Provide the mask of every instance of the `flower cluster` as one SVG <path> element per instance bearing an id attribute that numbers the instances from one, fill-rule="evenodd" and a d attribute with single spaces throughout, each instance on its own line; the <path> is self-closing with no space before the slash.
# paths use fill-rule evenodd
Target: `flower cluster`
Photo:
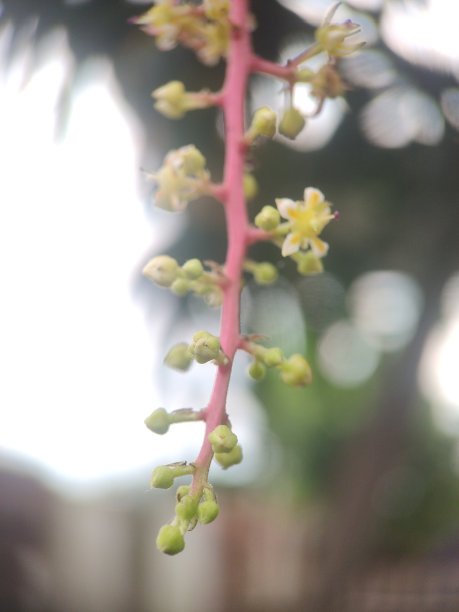
<path id="1" fill-rule="evenodd" d="M 228 238 L 226 261 L 222 264 L 192 258 L 182 264 L 168 255 L 157 255 L 146 264 L 143 273 L 159 287 L 170 289 L 177 296 L 192 294 L 203 297 L 210 306 L 222 306 L 220 336 L 201 330 L 194 334 L 190 343 L 182 342 L 170 348 L 164 360 L 166 365 L 180 371 L 187 371 L 193 362 L 213 365 L 216 373 L 212 394 L 206 407 L 200 410 L 185 408 L 169 412 L 164 408 L 158 408 L 144 421 L 149 430 L 160 435 L 166 434 L 172 424 L 204 421 L 206 430 L 199 455 L 192 463 L 182 462 L 156 467 L 151 478 L 151 487 L 170 488 L 177 477 L 191 476 L 191 485 L 180 485 L 176 494 L 175 517 L 160 529 L 157 540 L 158 549 L 168 554 L 176 554 L 184 549 L 184 534 L 198 523 L 208 524 L 218 516 L 219 508 L 208 477 L 212 459 L 224 469 L 237 464 L 242 460 L 242 449 L 231 427 L 226 407 L 226 400 L 234 356 L 239 349 L 248 353 L 252 359 L 248 372 L 254 380 L 262 379 L 268 368 L 275 369 L 284 384 L 295 387 L 307 386 L 312 380 L 311 366 L 303 355 L 297 353 L 286 358 L 279 347 L 266 347 L 259 343 L 261 336 L 242 336 L 240 330 L 240 293 L 245 274 L 251 275 L 257 284 L 266 285 L 275 282 L 278 275 L 277 266 L 270 262 L 258 262 L 247 257 L 248 246 L 265 240 L 278 246 L 283 257 L 289 257 L 296 263 L 299 274 L 317 274 L 323 270 L 322 262 L 329 246 L 319 237 L 328 223 L 336 217 L 321 191 L 312 187 L 305 188 L 303 201 L 294 201 L 285 197 L 274 199 L 276 207 L 270 204 L 263 206 L 251 224 L 248 220 L 246 200 L 257 195 L 257 185 L 253 176 L 247 172 L 249 149 L 278 133 L 294 139 L 305 126 L 305 117 L 290 104 L 279 119 L 276 112 L 266 106 L 256 110 L 249 126 L 245 129 L 244 104 L 249 74 L 255 71 L 285 79 L 291 93 L 295 83 L 309 83 L 320 104 L 325 98 L 340 95 L 345 90 L 334 65 L 336 59 L 356 49 L 348 40 L 358 27 L 349 22 L 339 25 L 330 24 L 336 7 L 328 15 L 323 25 L 317 30 L 315 44 L 285 66 L 278 66 L 255 55 L 251 45 L 252 20 L 248 7 L 248 0 L 204 0 L 200 3 L 175 0 L 157 0 L 153 7 L 134 21 L 154 36 L 159 49 L 172 49 L 178 42 L 194 50 L 203 63 L 212 64 L 227 55 L 228 67 L 221 92 L 188 92 L 181 81 L 171 81 L 153 91 L 155 108 L 169 118 L 179 119 L 188 111 L 215 105 L 222 107 L 226 127 L 230 126 L 226 143 L 224 177 L 222 184 L 212 184 L 203 154 L 193 144 L 168 153 L 161 168 L 148 176 L 156 184 L 155 205 L 170 211 L 183 211 L 191 201 L 202 195 L 210 195 L 222 203 L 226 217 Z M 315 72 L 300 64 L 324 50 L 329 61 Z"/>
<path id="2" fill-rule="evenodd" d="M 207 65 L 215 65 L 221 57 L 225 57 L 229 48 L 230 23 L 228 17 L 230 1 L 226 0 L 208 0 L 200 5 L 190 2 L 183 3 L 176 0 L 156 0 L 155 5 L 142 15 L 132 20 L 136 24 L 142 26 L 145 31 L 155 37 L 158 48 L 164 51 L 173 49 L 179 43 L 195 51 L 201 61 Z"/>

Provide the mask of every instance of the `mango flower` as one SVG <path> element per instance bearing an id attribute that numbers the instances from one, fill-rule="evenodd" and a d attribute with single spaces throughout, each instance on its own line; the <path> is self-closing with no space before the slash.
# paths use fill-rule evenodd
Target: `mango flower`
<path id="1" fill-rule="evenodd" d="M 318 257 L 324 257 L 328 250 L 328 244 L 321 240 L 318 236 L 329 222 L 338 215 L 331 213 L 330 204 L 326 202 L 321 191 L 312 187 L 307 187 L 304 192 L 304 201 L 295 201 L 285 198 L 276 199 L 276 204 L 281 216 L 289 221 L 290 229 L 282 245 L 282 253 L 284 257 L 292 254 L 300 250 L 311 248 L 313 253 Z"/>
<path id="2" fill-rule="evenodd" d="M 349 19 L 341 24 L 331 24 L 332 18 L 342 2 L 337 2 L 330 10 L 326 16 L 323 25 L 318 28 L 315 33 L 317 44 L 321 51 L 325 51 L 330 57 L 345 57 L 360 49 L 364 44 L 359 41 L 353 42 L 346 39 L 360 32 L 360 26 L 356 24 Z"/>

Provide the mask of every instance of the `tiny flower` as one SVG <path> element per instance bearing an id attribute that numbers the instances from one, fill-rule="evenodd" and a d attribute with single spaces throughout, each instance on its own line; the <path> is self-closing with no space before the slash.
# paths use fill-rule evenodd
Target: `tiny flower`
<path id="1" fill-rule="evenodd" d="M 252 140 L 258 136 L 264 136 L 271 139 L 275 134 L 276 130 L 277 117 L 277 113 L 269 107 L 261 107 L 255 111 L 250 128 L 247 133 L 247 139 Z"/>
<path id="2" fill-rule="evenodd" d="M 360 26 L 354 23 L 349 19 L 341 24 L 331 24 L 332 19 L 341 2 L 338 2 L 331 8 L 326 17 L 322 26 L 317 29 L 315 33 L 315 37 L 320 50 L 325 51 L 330 57 L 345 57 L 358 50 L 363 46 L 363 42 L 350 42 L 347 38 L 360 32 Z"/>
<path id="3" fill-rule="evenodd" d="M 285 110 L 281 119 L 278 127 L 279 133 L 285 136 L 290 139 L 295 139 L 298 134 L 302 131 L 306 123 L 305 119 L 299 110 L 293 107 L 290 107 Z"/>
<path id="4" fill-rule="evenodd" d="M 304 386 L 308 384 L 312 381 L 312 373 L 311 368 L 307 360 L 300 354 L 294 354 L 280 366 L 281 373 L 280 376 L 283 382 L 291 386 Z"/>
<path id="5" fill-rule="evenodd" d="M 226 469 L 241 462 L 243 457 L 242 452 L 242 448 L 237 444 L 231 451 L 223 453 L 217 453 L 214 455 L 215 459 L 220 465 L 223 469 Z"/>
<path id="6" fill-rule="evenodd" d="M 256 180 L 254 176 L 248 172 L 243 175 L 243 185 L 244 195 L 247 200 L 254 198 L 258 192 L 258 185 Z"/>
<path id="7" fill-rule="evenodd" d="M 184 84 L 179 81 L 171 81 L 151 92 L 152 96 L 156 101 L 154 106 L 156 110 L 171 119 L 181 119 L 187 111 L 207 107 L 213 103 L 211 94 L 206 90 L 199 92 L 186 92 Z"/>
<path id="8" fill-rule="evenodd" d="M 263 285 L 267 285 L 272 283 L 276 280 L 278 276 L 278 272 L 275 266 L 268 262 L 263 262 L 258 264 L 257 264 L 253 271 L 254 279 L 257 284 Z"/>
<path id="9" fill-rule="evenodd" d="M 266 353 L 264 354 L 263 359 L 264 363 L 269 367 L 274 367 L 278 366 L 284 362 L 284 357 L 280 348 L 276 347 L 272 347 L 274 348 L 267 349 Z"/>
<path id="10" fill-rule="evenodd" d="M 281 215 L 290 222 L 290 226 L 291 232 L 286 236 L 282 248 L 282 254 L 284 257 L 292 254 L 300 249 L 306 250 L 309 246 L 317 257 L 324 257 L 328 251 L 328 247 L 327 243 L 323 242 L 318 236 L 330 220 L 334 219 L 336 215 L 331 214 L 329 203 L 324 200 L 324 196 L 321 191 L 312 187 L 307 187 L 304 192 L 304 202 L 299 201 L 295 202 L 289 199 L 285 198 L 276 199 L 276 204 Z"/>
<path id="11" fill-rule="evenodd" d="M 178 264 L 175 259 L 167 255 L 161 255 L 155 257 L 149 261 L 143 269 L 142 273 L 151 280 L 161 287 L 170 287 L 177 278 Z"/>
<path id="12" fill-rule="evenodd" d="M 179 370 L 184 371 L 188 370 L 193 360 L 192 354 L 190 352 L 188 344 L 184 343 L 180 343 L 173 346 L 168 352 L 164 359 L 164 363 L 168 366 L 175 369 Z"/>
<path id="13" fill-rule="evenodd" d="M 191 280 L 195 280 L 199 278 L 203 273 L 203 267 L 201 262 L 198 258 L 194 258 L 186 261 L 182 266 L 182 270 L 187 278 Z"/>
<path id="14" fill-rule="evenodd" d="M 249 366 L 248 371 L 249 376 L 255 380 L 259 380 L 263 379 L 266 373 L 266 368 L 264 364 L 259 361 L 256 360 Z"/>

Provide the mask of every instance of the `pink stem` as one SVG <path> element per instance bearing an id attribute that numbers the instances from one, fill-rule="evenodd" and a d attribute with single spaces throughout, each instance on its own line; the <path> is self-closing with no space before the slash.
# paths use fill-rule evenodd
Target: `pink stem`
<path id="1" fill-rule="evenodd" d="M 223 190 L 225 196 L 224 207 L 227 227 L 228 243 L 225 272 L 228 281 L 223 290 L 223 297 L 220 340 L 222 348 L 229 359 L 229 363 L 218 368 L 211 397 L 205 412 L 206 428 L 203 444 L 195 463 L 197 469 L 192 487 L 192 492 L 199 490 L 206 480 L 213 454 L 207 435 L 220 424 L 227 422 L 226 399 L 233 359 L 240 342 L 240 292 L 242 268 L 247 246 L 248 220 L 243 188 L 243 175 L 246 149 L 243 143 L 244 129 L 244 106 L 248 77 L 250 73 L 252 53 L 250 34 L 247 28 L 248 0 L 232 0 L 230 17 L 233 27 L 225 81 L 222 92 L 222 104 L 225 122 L 226 144 Z"/>
<path id="2" fill-rule="evenodd" d="M 274 77 L 288 81 L 290 83 L 295 83 L 295 78 L 296 68 L 289 62 L 286 66 L 282 66 L 253 54 L 251 61 L 251 68 L 252 72 L 257 72 L 267 74 Z"/>

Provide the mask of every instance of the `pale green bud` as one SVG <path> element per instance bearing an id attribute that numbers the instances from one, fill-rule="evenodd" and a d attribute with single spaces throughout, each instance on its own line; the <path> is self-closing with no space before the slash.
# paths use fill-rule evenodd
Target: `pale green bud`
<path id="1" fill-rule="evenodd" d="M 242 460 L 242 450 L 240 446 L 236 445 L 230 452 L 222 453 L 215 453 L 215 460 L 220 464 L 223 469 L 226 469 L 241 462 Z"/>
<path id="2" fill-rule="evenodd" d="M 193 145 L 189 145 L 181 149 L 182 153 L 181 155 L 182 165 L 185 174 L 194 176 L 200 174 L 204 170 L 206 163 L 206 159 L 198 149 Z"/>
<path id="3" fill-rule="evenodd" d="M 297 261 L 297 268 L 298 272 L 302 275 L 309 275 L 318 274 L 323 272 L 323 265 L 321 259 L 316 256 L 311 250 L 301 255 L 301 256 Z"/>
<path id="4" fill-rule="evenodd" d="M 268 107 L 263 107 L 256 110 L 248 133 L 253 137 L 261 135 L 269 138 L 273 137 L 276 131 L 277 113 Z"/>
<path id="5" fill-rule="evenodd" d="M 199 504 L 197 511 L 199 520 L 201 524 L 207 524 L 215 520 L 219 513 L 219 507 L 217 503 L 213 500 L 203 501 L 203 502 Z"/>
<path id="6" fill-rule="evenodd" d="M 284 359 L 281 349 L 277 347 L 274 347 L 267 350 L 263 356 L 263 360 L 267 367 L 274 367 L 278 366 L 283 363 Z"/>
<path id="7" fill-rule="evenodd" d="M 244 195 L 247 200 L 254 198 L 258 192 L 258 184 L 255 178 L 252 174 L 246 173 L 243 177 L 243 185 Z"/>
<path id="8" fill-rule="evenodd" d="M 265 376 L 266 372 L 266 368 L 263 363 L 262 363 L 258 361 L 254 361 L 249 367 L 248 370 L 248 374 L 255 380 L 260 380 Z"/>
<path id="9" fill-rule="evenodd" d="M 158 285 L 162 287 L 170 287 L 177 277 L 178 267 L 177 261 L 173 258 L 167 255 L 161 255 L 155 257 L 149 261 L 143 269 L 143 274 Z"/>
<path id="10" fill-rule="evenodd" d="M 274 265 L 268 262 L 264 262 L 257 265 L 254 270 L 253 273 L 255 281 L 259 284 L 264 284 L 262 285 L 270 284 L 276 280 L 278 275 L 278 271 Z"/>
<path id="11" fill-rule="evenodd" d="M 312 370 L 307 360 L 301 354 L 294 354 L 285 362 L 280 366 L 281 372 L 280 376 L 282 381 L 287 384 L 293 386 L 304 386 L 312 382 Z"/>
<path id="12" fill-rule="evenodd" d="M 195 518 L 197 513 L 198 501 L 196 498 L 189 495 L 186 495 L 176 504 L 175 511 L 178 517 L 183 520 L 190 521 Z"/>
<path id="13" fill-rule="evenodd" d="M 171 555 L 177 554 L 183 550 L 185 546 L 184 538 L 179 528 L 173 525 L 164 525 L 159 532 L 156 541 L 157 548 L 162 552 Z"/>
<path id="14" fill-rule="evenodd" d="M 176 295 L 180 297 L 184 296 L 188 293 L 190 289 L 190 285 L 188 280 L 183 278 L 177 278 L 171 285 L 170 287 L 172 292 Z"/>
<path id="15" fill-rule="evenodd" d="M 280 223 L 280 215 L 279 211 L 275 208 L 271 206 L 267 205 L 262 208 L 255 218 L 255 225 L 261 229 L 267 231 L 271 231 L 277 228 Z"/>
<path id="16" fill-rule="evenodd" d="M 201 364 L 206 363 L 209 361 L 219 359 L 221 353 L 220 346 L 220 339 L 204 331 L 201 331 L 194 334 L 190 348 L 197 362 Z"/>
<path id="17" fill-rule="evenodd" d="M 154 106 L 160 112 L 167 117 L 173 119 L 182 118 L 186 110 L 185 99 L 185 85 L 181 82 L 176 80 L 169 82 L 153 91 L 152 93 L 152 97 L 157 100 Z"/>
<path id="18" fill-rule="evenodd" d="M 193 357 L 190 352 L 189 347 L 186 343 L 180 343 L 173 346 L 168 352 L 164 359 L 164 363 L 168 366 L 175 369 L 179 370 L 184 371 L 188 370 L 193 360 Z"/>
<path id="19" fill-rule="evenodd" d="M 174 470 L 167 466 L 160 466 L 155 469 L 151 477 L 150 484 L 151 488 L 156 488 L 167 489 L 171 487 L 174 481 Z"/>
<path id="20" fill-rule="evenodd" d="M 237 437 L 231 430 L 227 425 L 219 425 L 207 436 L 212 446 L 212 450 L 216 453 L 225 453 L 229 452 L 234 448 L 237 443 Z"/>
<path id="21" fill-rule="evenodd" d="M 159 408 L 153 412 L 152 412 L 150 416 L 146 418 L 144 422 L 149 429 L 155 433 L 162 435 L 168 431 L 170 423 L 169 422 L 169 416 L 167 412 L 164 408 Z"/>
<path id="22" fill-rule="evenodd" d="M 186 277 L 191 280 L 195 280 L 199 278 L 203 273 L 203 267 L 201 261 L 195 258 L 186 261 L 183 265 L 182 269 Z"/>
<path id="23" fill-rule="evenodd" d="M 190 488 L 190 486 L 186 485 L 182 485 L 177 488 L 176 493 L 176 498 L 178 502 L 185 496 L 189 494 Z"/>
<path id="24" fill-rule="evenodd" d="M 286 109 L 279 124 L 279 133 L 291 139 L 295 139 L 297 135 L 301 132 L 305 125 L 305 120 L 300 111 L 293 107 L 289 107 L 291 108 Z"/>

